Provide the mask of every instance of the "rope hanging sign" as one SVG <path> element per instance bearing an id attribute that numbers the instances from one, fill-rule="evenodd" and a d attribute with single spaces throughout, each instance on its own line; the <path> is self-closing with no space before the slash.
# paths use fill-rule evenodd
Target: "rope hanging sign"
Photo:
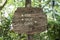
<path id="1" fill-rule="evenodd" d="M 31 0 L 26 0 L 25 7 L 23 8 L 17 8 L 17 9 L 14 14 L 12 22 L 13 26 L 13 31 L 14 31 L 20 34 L 22 33 L 31 34 L 39 33 L 46 30 L 47 28 L 47 17 L 44 13 L 43 15 L 43 11 L 42 8 L 35 8 L 31 7 Z"/>

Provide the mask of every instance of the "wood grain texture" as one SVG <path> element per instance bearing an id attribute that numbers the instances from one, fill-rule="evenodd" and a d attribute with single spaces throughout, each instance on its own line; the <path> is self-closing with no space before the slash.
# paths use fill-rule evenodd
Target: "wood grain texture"
<path id="1" fill-rule="evenodd" d="M 14 31 L 20 34 L 21 33 L 25 33 L 30 34 L 39 33 L 46 30 L 47 28 L 47 17 L 43 12 L 41 8 L 19 8 L 15 11 L 14 16 L 12 21 L 13 27 L 13 31 Z"/>

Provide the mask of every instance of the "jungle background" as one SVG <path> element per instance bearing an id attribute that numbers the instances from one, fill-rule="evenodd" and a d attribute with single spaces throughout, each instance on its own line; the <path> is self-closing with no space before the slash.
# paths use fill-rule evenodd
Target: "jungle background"
<path id="1" fill-rule="evenodd" d="M 31 0 L 32 2 L 32 7 L 39 7 L 43 8 L 44 13 L 47 15 L 47 19 L 48 25 L 47 26 L 47 30 L 46 30 L 43 32 L 36 34 L 35 33 L 33 37 L 34 39 L 35 40 L 60 40 L 60 0 Z M 26 40 L 27 38 L 27 34 L 18 34 L 14 32 L 10 29 L 12 29 L 12 20 L 15 10 L 19 7 L 25 7 L 25 0 L 0 0 L 0 40 Z"/>

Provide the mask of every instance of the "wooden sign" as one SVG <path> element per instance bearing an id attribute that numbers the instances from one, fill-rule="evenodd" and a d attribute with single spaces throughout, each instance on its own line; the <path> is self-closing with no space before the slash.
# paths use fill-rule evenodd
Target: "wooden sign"
<path id="1" fill-rule="evenodd" d="M 20 33 L 24 33 L 29 34 L 39 33 L 46 30 L 47 28 L 47 17 L 43 12 L 41 8 L 31 8 L 33 7 L 29 8 L 28 7 L 26 8 L 19 8 L 15 11 L 12 22 L 13 26 L 13 31 L 14 31 L 20 34 Z"/>

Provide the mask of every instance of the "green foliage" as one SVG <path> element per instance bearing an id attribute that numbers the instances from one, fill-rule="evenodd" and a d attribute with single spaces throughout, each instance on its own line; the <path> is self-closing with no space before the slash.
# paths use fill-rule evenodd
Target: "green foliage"
<path id="1" fill-rule="evenodd" d="M 52 3 L 51 5 L 52 0 L 41 0 L 41 2 L 38 1 L 40 0 L 32 0 L 32 7 L 39 7 L 43 8 L 44 13 L 47 15 L 48 25 L 47 24 L 48 29 L 45 31 L 41 33 L 35 34 L 34 33 L 34 37 L 33 35 L 34 40 L 52 40 L 59 39 L 60 40 L 60 0 L 55 0 L 55 5 L 53 9 L 52 7 Z M 14 13 L 18 6 L 19 7 L 25 7 L 25 0 L 7 0 L 7 3 L 3 6 L 3 4 L 2 4 L 3 7 L 2 8 L 0 11 L 0 40 L 21 40 L 19 39 L 23 40 L 27 40 L 27 35 L 25 34 L 18 34 L 14 32 L 11 30 L 12 20 Z M 0 2 L 1 3 L 2 0 Z M 41 3 L 41 7 L 40 5 Z M 1 5 L 0 5 L 0 6 L 1 6 Z"/>
<path id="2" fill-rule="evenodd" d="M 3 6 L 6 1 L 7 0 L 0 0 L 0 7 Z"/>

